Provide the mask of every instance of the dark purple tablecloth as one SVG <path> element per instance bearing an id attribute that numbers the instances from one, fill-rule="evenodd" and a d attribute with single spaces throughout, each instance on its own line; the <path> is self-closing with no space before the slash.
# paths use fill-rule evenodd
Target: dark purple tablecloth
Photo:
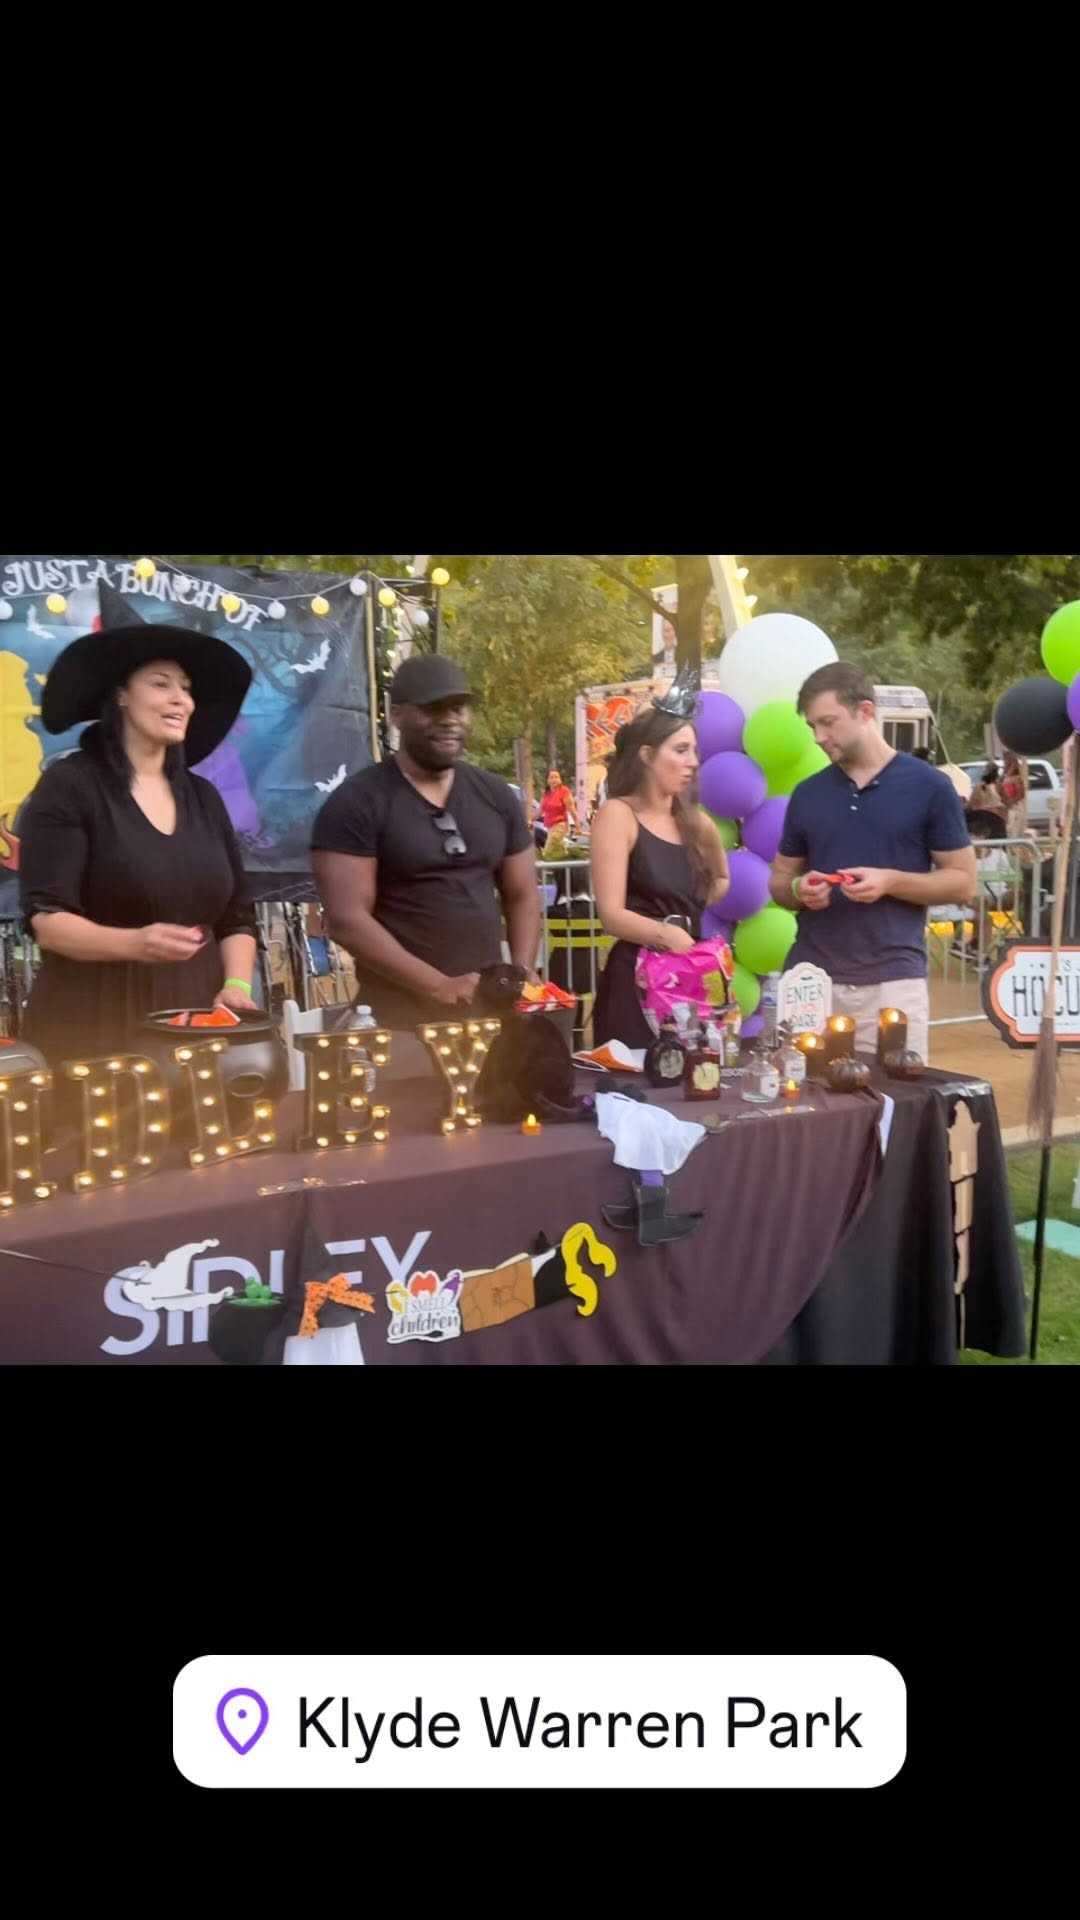
<path id="1" fill-rule="evenodd" d="M 300 1274 L 301 1250 L 309 1226 L 345 1270 L 373 1296 L 375 1312 L 355 1315 L 365 1364 L 413 1365 L 676 1362 L 718 1364 L 835 1357 L 824 1335 L 800 1353 L 794 1329 L 842 1254 L 887 1201 L 890 1218 L 872 1236 L 909 1233 L 933 1192 L 918 1270 L 904 1285 L 935 1300 L 933 1349 L 897 1357 L 949 1359 L 956 1345 L 939 1307 L 951 1297 L 953 1234 L 941 1203 L 949 1191 L 947 1139 L 929 1117 L 942 1104 L 941 1077 L 902 1090 L 902 1104 L 919 1124 L 902 1126 L 902 1184 L 879 1175 L 879 1098 L 807 1089 L 797 1108 L 754 1109 L 728 1091 L 720 1107 L 669 1103 L 686 1119 L 717 1111 L 730 1125 L 701 1143 L 671 1182 L 673 1208 L 705 1208 L 706 1220 L 692 1240 L 648 1250 L 604 1225 L 600 1204 L 629 1197 L 629 1178 L 594 1125 L 548 1125 L 537 1139 L 497 1125 L 445 1138 L 437 1131 L 442 1092 L 432 1076 L 394 1086 L 391 1142 L 302 1156 L 280 1149 L 221 1167 L 192 1170 L 179 1163 L 126 1190 L 56 1198 L 3 1219 L 2 1246 L 56 1263 L 42 1266 L 0 1256 L 0 1359 L 23 1363 L 220 1364 L 207 1341 L 210 1308 L 153 1312 L 123 1298 L 120 1273 L 143 1259 L 155 1266 L 180 1247 L 218 1241 L 191 1254 L 188 1286 L 207 1291 L 242 1283 L 251 1270 L 274 1287 L 293 1288 Z M 493 1268 L 531 1247 L 541 1232 L 553 1243 L 576 1221 L 587 1221 L 618 1258 L 618 1271 L 599 1282 L 599 1308 L 584 1318 L 572 1297 L 445 1342 L 390 1344 L 387 1284 L 414 1271 Z M 983 1287 L 1006 1298 L 1020 1287 L 1006 1261 L 985 1270 Z M 847 1278 L 873 1325 L 874 1273 Z M 997 1313 L 996 1350 L 1014 1350 L 1016 1312 Z M 298 1129 L 299 1100 L 283 1102 L 278 1135 L 288 1142 Z M 890 1359 L 887 1305 L 879 1332 L 880 1357 Z"/>

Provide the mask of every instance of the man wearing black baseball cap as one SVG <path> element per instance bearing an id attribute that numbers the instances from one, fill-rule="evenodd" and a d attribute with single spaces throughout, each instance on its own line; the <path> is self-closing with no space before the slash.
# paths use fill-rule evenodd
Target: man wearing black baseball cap
<path id="1" fill-rule="evenodd" d="M 362 989 L 381 1025 L 400 1028 L 448 1016 L 472 1002 L 481 969 L 500 961 L 504 913 L 512 960 L 533 972 L 539 943 L 540 915 L 534 850 L 520 805 L 506 781 L 463 760 L 475 698 L 459 665 L 442 655 L 416 654 L 399 666 L 390 687 L 391 717 L 401 739 L 397 754 L 348 778 L 327 800 L 315 820 L 312 840 L 314 872 L 333 938 L 354 957 Z"/>

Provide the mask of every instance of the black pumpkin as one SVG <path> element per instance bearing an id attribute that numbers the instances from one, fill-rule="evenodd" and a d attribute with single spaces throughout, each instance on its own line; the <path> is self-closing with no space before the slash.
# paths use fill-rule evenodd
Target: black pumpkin
<path id="1" fill-rule="evenodd" d="M 829 1063 L 827 1070 L 828 1081 L 833 1090 L 840 1092 L 853 1092 L 871 1085 L 871 1072 L 866 1064 L 851 1056 L 841 1056 Z"/>
<path id="2" fill-rule="evenodd" d="M 912 1080 L 921 1077 L 925 1070 L 925 1063 L 916 1051 L 908 1049 L 888 1054 L 885 1058 L 884 1064 L 886 1072 L 890 1077 Z"/>

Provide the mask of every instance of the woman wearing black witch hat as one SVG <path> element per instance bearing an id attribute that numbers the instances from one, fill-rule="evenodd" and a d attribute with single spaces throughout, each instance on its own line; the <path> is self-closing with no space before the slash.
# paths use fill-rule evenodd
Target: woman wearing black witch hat
<path id="1" fill-rule="evenodd" d="M 51 1062 L 121 1049 L 131 1044 L 141 1018 L 155 1009 L 216 1004 L 250 1008 L 255 947 L 253 907 L 244 903 L 244 877 L 237 842 L 222 799 L 212 784 L 187 770 L 219 746 L 236 719 L 251 680 L 251 667 L 224 641 L 171 624 L 132 623 L 126 607 L 110 594 L 109 626 L 74 641 L 56 659 L 42 693 L 42 722 L 53 735 L 89 720 L 78 750 L 45 769 L 21 819 L 20 909 L 44 956 L 23 1020 L 25 1035 Z"/>

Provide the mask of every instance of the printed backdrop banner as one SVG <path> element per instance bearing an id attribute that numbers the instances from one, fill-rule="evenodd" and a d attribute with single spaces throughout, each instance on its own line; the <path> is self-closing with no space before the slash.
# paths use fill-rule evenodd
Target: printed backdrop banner
<path id="1" fill-rule="evenodd" d="M 325 797 L 351 773 L 371 763 L 370 691 L 364 628 L 364 602 L 338 576 L 163 564 L 149 582 L 138 579 L 133 563 L 107 556 L 0 556 L 0 918 L 18 913 L 19 811 L 45 766 L 77 747 L 81 726 L 55 737 L 44 733 L 40 717 L 41 689 L 53 661 L 66 644 L 100 623 L 98 588 L 102 580 L 131 603 L 132 619 L 178 623 L 224 638 L 250 661 L 254 677 L 240 717 L 222 745 L 197 770 L 220 790 L 238 836 L 254 897 L 273 898 L 308 890 L 310 825 Z M 330 613 L 321 617 L 311 610 L 311 599 L 320 593 L 330 602 Z M 65 597 L 65 611 L 50 613 L 46 602 L 52 594 Z M 241 604 L 228 614 L 220 603 L 231 592 Z M 277 619 L 268 611 L 273 604 L 285 609 Z"/>

